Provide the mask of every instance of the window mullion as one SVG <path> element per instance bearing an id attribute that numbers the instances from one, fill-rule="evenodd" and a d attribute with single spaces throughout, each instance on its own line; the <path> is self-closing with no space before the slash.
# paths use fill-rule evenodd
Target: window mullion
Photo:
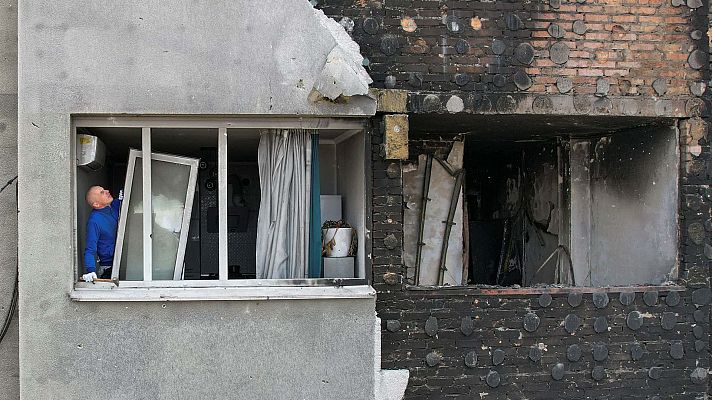
<path id="1" fill-rule="evenodd" d="M 152 281 L 152 222 L 151 171 L 151 128 L 144 127 L 142 130 L 142 164 L 143 176 L 142 183 L 143 195 L 142 199 L 143 205 L 143 281 Z"/>
<path id="2" fill-rule="evenodd" d="M 228 240 L 227 233 L 227 145 L 227 128 L 219 128 L 218 133 L 218 192 L 219 238 L 219 280 L 228 280 L 228 261 L 227 244 Z"/>

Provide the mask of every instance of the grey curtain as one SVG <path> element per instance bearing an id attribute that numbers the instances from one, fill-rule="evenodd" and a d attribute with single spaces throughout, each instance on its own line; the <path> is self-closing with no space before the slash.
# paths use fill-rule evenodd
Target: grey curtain
<path id="1" fill-rule="evenodd" d="M 256 267 L 257 278 L 262 279 L 307 278 L 309 228 L 311 156 L 311 133 L 303 130 L 266 130 L 261 133 L 258 154 L 261 195 L 257 232 Z"/>

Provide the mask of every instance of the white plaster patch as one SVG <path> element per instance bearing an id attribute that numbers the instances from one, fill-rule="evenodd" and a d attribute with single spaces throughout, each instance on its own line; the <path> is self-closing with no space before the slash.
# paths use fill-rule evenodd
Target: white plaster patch
<path id="1" fill-rule="evenodd" d="M 367 95 L 369 87 L 372 80 L 363 66 L 363 57 L 360 53 L 359 45 L 350 37 L 342 25 L 327 16 L 320 10 L 314 9 L 314 13 L 323 27 L 327 29 L 336 42 L 327 57 L 326 62 L 319 76 L 315 82 L 313 88 L 324 97 L 333 100 L 341 96 L 348 97 L 358 95 Z"/>

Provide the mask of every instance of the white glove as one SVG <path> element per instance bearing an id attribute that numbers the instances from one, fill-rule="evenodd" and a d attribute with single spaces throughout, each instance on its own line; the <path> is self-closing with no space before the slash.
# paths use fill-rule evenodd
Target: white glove
<path id="1" fill-rule="evenodd" d="M 94 280 L 98 278 L 96 273 L 94 272 L 90 272 L 92 273 L 89 273 L 82 275 L 82 279 L 86 282 L 89 282 L 94 283 Z"/>
<path id="2" fill-rule="evenodd" d="M 118 194 L 118 200 L 123 200 L 124 198 L 124 194 L 123 189 L 121 189 Z"/>

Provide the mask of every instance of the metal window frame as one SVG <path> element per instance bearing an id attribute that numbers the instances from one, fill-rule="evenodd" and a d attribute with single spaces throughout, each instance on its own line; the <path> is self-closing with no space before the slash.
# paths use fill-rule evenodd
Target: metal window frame
<path id="1" fill-rule="evenodd" d="M 149 205 L 151 212 L 143 214 L 143 263 L 144 273 L 142 282 L 152 282 L 152 205 L 150 200 L 151 192 L 151 177 L 150 162 L 144 156 L 142 150 L 130 149 L 125 184 L 125 198 L 122 204 L 117 235 L 112 271 L 112 281 L 118 285 L 122 253 L 133 178 L 135 171 L 136 159 L 140 158 L 144 167 L 142 171 L 143 187 L 143 203 L 144 211 Z M 158 153 L 151 153 L 150 161 L 159 161 L 190 166 L 190 170 L 185 203 L 181 225 L 181 231 L 174 270 L 173 280 L 182 280 L 183 265 L 190 221 L 197 179 L 198 159 Z M 149 165 L 147 174 L 146 164 Z"/>

